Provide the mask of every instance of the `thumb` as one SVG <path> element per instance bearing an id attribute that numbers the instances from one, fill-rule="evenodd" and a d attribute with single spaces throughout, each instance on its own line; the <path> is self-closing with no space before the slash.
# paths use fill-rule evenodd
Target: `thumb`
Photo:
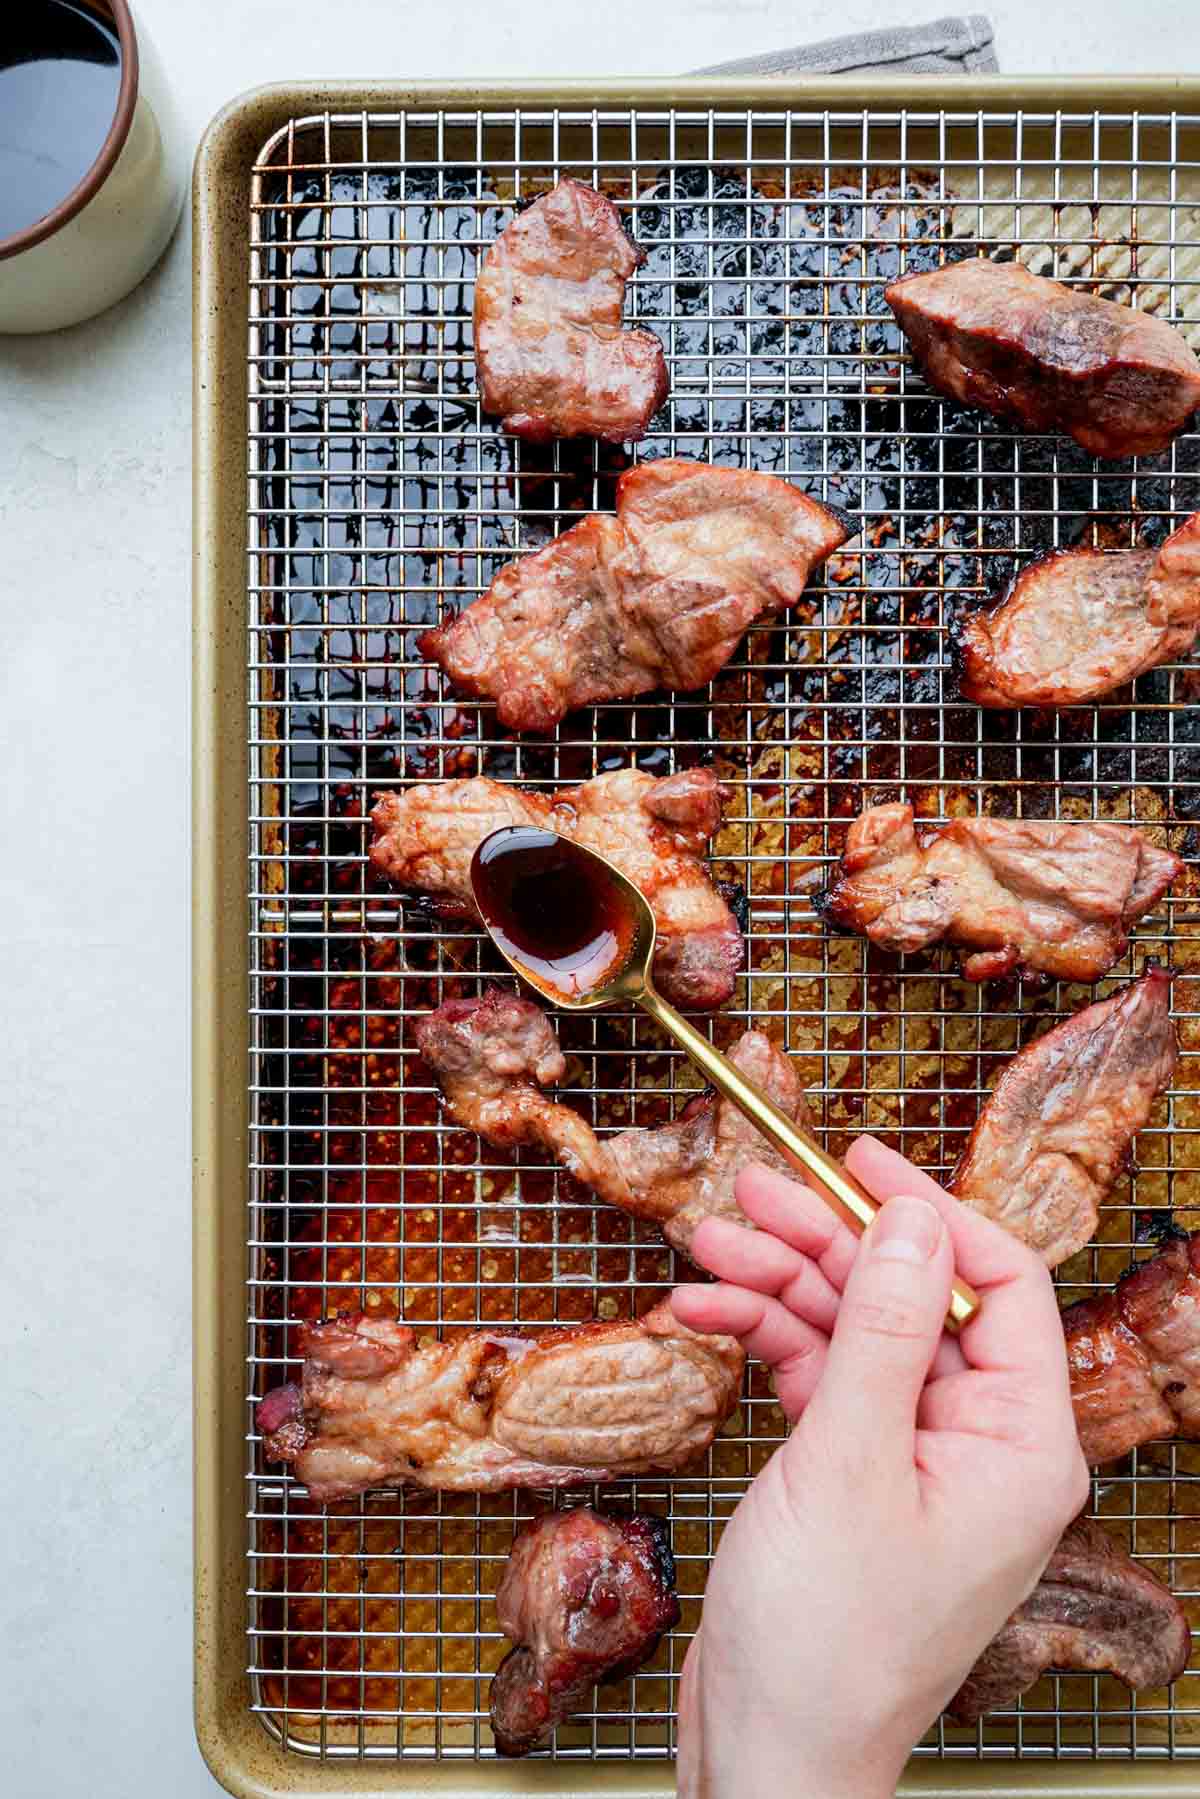
<path id="1" fill-rule="evenodd" d="M 912 1462 L 917 1403 L 941 1338 L 954 1273 L 950 1236 L 939 1213 L 926 1199 L 900 1194 L 886 1202 L 864 1236 L 846 1282 L 824 1373 L 812 1407 L 828 1408 L 829 1423 L 846 1445 L 870 1444 L 872 1455 Z"/>

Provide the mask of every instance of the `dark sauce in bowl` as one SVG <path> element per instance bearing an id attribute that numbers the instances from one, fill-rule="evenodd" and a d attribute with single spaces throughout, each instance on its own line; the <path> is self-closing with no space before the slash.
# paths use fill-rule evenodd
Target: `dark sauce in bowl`
<path id="1" fill-rule="evenodd" d="M 533 827 L 515 826 L 496 830 L 478 846 L 471 865 L 472 887 L 483 918 L 503 952 L 521 965 L 536 984 L 567 999 L 580 998 L 611 980 L 629 957 L 634 937 L 634 920 L 617 883 L 608 879 L 592 858 L 569 839 Z"/>
<path id="2" fill-rule="evenodd" d="M 114 24 L 80 0 L 13 0 L 0 22 L 0 241 L 22 232 L 58 207 L 81 182 L 98 158 L 117 111 L 121 79 L 121 51 Z"/>

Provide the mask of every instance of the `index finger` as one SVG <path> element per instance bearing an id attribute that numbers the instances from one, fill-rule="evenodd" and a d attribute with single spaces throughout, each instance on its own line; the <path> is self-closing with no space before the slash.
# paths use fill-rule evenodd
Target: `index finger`
<path id="1" fill-rule="evenodd" d="M 1038 1257 L 1010 1233 L 967 1207 L 897 1153 L 870 1136 L 858 1137 L 846 1157 L 846 1167 L 881 1201 L 901 1191 L 923 1197 L 936 1206 L 946 1222 L 953 1248 L 956 1270 L 978 1290 L 982 1302 L 977 1316 L 960 1332 L 959 1340 L 968 1364 L 979 1369 L 1018 1372 L 1041 1385 L 1049 1373 L 1057 1384 L 1065 1379 L 1065 1355 L 1059 1311 L 1050 1274 Z"/>

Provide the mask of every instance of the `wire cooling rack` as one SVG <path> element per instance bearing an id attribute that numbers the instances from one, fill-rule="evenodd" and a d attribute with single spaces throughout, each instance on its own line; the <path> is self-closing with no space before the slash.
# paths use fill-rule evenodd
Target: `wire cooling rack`
<path id="1" fill-rule="evenodd" d="M 249 1395 L 295 1371 L 298 1323 L 352 1304 L 440 1331 L 491 1321 L 571 1320 L 639 1312 L 673 1277 L 672 1259 L 651 1230 L 593 1203 L 563 1173 L 507 1159 L 447 1124 L 412 1046 L 416 1018 L 496 970 L 474 930 L 437 928 L 368 873 L 366 813 L 379 789 L 475 773 L 552 788 L 635 762 L 655 774 L 711 762 L 734 794 L 715 852 L 718 876 L 743 884 L 750 911 L 748 964 L 733 1003 L 710 1022 L 721 1044 L 757 1023 L 794 1054 L 835 1152 L 863 1127 L 879 1132 L 936 1175 L 951 1168 L 990 1083 L 1013 1051 L 1095 994 L 1063 986 L 1038 995 L 964 983 L 941 952 L 902 961 L 825 930 L 810 895 L 864 803 L 905 796 L 931 821 L 970 813 L 1135 820 L 1194 864 L 1200 849 L 1200 720 L 1193 667 L 1161 668 L 1100 703 L 1056 713 L 986 714 L 955 700 L 946 631 L 1036 552 L 1077 541 L 1155 541 L 1200 504 L 1200 441 L 1192 434 L 1156 459 L 1101 466 L 1065 440 L 1022 435 L 932 396 L 912 368 L 881 293 L 893 273 L 985 250 L 1190 323 L 1200 312 L 1200 121 L 1181 116 L 544 110 L 299 117 L 262 148 L 252 190 L 249 414 L 251 1131 L 248 1291 Z M 852 514 L 860 531 L 785 621 L 760 627 L 709 689 L 580 712 L 547 740 L 507 741 L 488 702 L 460 702 L 414 649 L 418 632 L 483 591 L 499 568 L 595 509 L 609 508 L 626 453 L 590 443 L 520 446 L 479 415 L 470 311 L 477 260 L 520 204 L 563 172 L 612 194 L 646 255 L 626 311 L 663 337 L 671 392 L 638 456 L 678 455 L 777 473 Z M 592 1497 L 375 1495 L 323 1508 L 264 1458 L 248 1409 L 249 1677 L 262 1723 L 295 1752 L 331 1757 L 490 1757 L 486 1686 L 504 1651 L 492 1598 L 517 1523 L 547 1505 Z M 694 1477 L 627 1483 L 620 1497 L 670 1516 L 684 1615 L 651 1664 L 556 1734 L 559 1758 L 669 1757 L 679 1674 L 722 1521 L 780 1438 L 783 1422 L 762 1369 L 751 1368 L 743 1403 Z M 1196 931 L 1190 872 L 1098 993 L 1131 976 L 1153 952 L 1172 962 L 1184 1056 L 1091 1245 L 1060 1272 L 1071 1297 L 1112 1281 L 1155 1216 L 1200 1222 Z M 1190 1671 L 1171 1690 L 1138 1696 L 1102 1677 L 1046 1677 L 1018 1705 L 969 1729 L 940 1725 L 917 1753 L 957 1758 L 1178 1757 L 1200 1753 L 1200 1683 Z M 560 1018 L 571 1099 L 599 1129 L 664 1122 L 691 1072 L 640 1017 Z M 1200 1597 L 1200 1460 L 1192 1447 L 1169 1443 L 1103 1472 L 1093 1506 L 1182 1596 Z"/>

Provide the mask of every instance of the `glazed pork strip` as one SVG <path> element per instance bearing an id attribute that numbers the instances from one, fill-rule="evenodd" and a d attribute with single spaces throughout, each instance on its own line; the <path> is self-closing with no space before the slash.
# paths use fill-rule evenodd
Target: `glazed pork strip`
<path id="1" fill-rule="evenodd" d="M 988 1712 L 1011 1706 L 1047 1669 L 1113 1674 L 1133 1690 L 1166 1686 L 1185 1671 L 1190 1657 L 1191 1633 L 1184 1610 L 1160 1579 L 1128 1556 L 1096 1520 L 1080 1516 L 1065 1531 L 1037 1585 L 978 1660 L 946 1711 L 955 1722 L 969 1725 Z"/>
<path id="2" fill-rule="evenodd" d="M 555 1726 L 586 1706 L 595 1685 L 629 1676 L 651 1657 L 662 1635 L 680 1620 L 668 1525 L 657 1517 L 639 1514 L 602 1514 L 588 1507 L 543 1515 L 519 1531 L 495 1597 L 500 1627 L 514 1645 L 491 1681 L 490 1715 L 497 1751 L 515 1757 L 547 1745 Z"/>
<path id="3" fill-rule="evenodd" d="M 1083 1009 L 1029 1045 L 1009 1062 L 983 1109 L 949 1185 L 959 1199 L 1008 1229 L 1054 1268 L 1092 1239 L 1098 1222 L 1098 1208 L 1124 1166 L 1134 1135 L 1145 1125 L 1154 1099 L 1169 1086 L 1178 1056 L 1178 1039 L 1170 1011 L 1170 975 L 1153 964 L 1145 975 L 1111 997 Z"/>
<path id="4" fill-rule="evenodd" d="M 662 344 L 652 331 L 621 326 L 626 285 L 645 257 L 624 231 L 615 205 L 596 190 L 568 177 L 514 218 L 486 253 L 475 283 L 474 336 L 483 412 L 500 416 L 503 430 L 534 441 L 585 435 L 616 443 L 640 440 L 668 391 L 668 377 Z"/>
<path id="5" fill-rule="evenodd" d="M 756 619 L 773 616 L 797 603 L 811 572 L 847 539 L 844 518 L 774 476 L 683 461 L 661 459 L 625 470 L 616 487 L 616 515 L 593 514 L 541 550 L 503 568 L 482 598 L 418 640 L 422 653 L 439 664 L 459 693 L 493 698 L 500 724 L 513 732 L 549 732 L 569 711 L 582 706 L 629 698 L 660 688 L 691 690 L 701 687 L 725 666 Z"/>
<path id="6" fill-rule="evenodd" d="M 1173 1073 L 1178 1045 L 1169 1009 L 1170 977 L 1155 967 L 1139 981 L 1060 1025 L 1013 1059 L 986 1103 L 949 1186 L 951 1191 L 1037 1250 L 1051 1267 L 1091 1239 L 1099 1204 L 1115 1180 L 1133 1137 Z M 694 1100 L 672 1124 L 599 1138 L 576 1111 L 541 1091 L 563 1079 L 566 1065 L 549 1018 L 532 1002 L 492 989 L 480 999 L 451 1000 L 417 1024 L 416 1044 L 443 1091 L 451 1118 L 501 1149 L 525 1146 L 546 1152 L 608 1203 L 657 1225 L 673 1248 L 690 1255 L 693 1232 L 704 1217 L 714 1215 L 745 1223 L 732 1191 L 738 1170 L 752 1160 L 793 1172 L 736 1107 L 712 1093 Z M 751 1029 L 740 1038 L 730 1055 L 792 1117 L 813 1128 L 793 1063 L 762 1033 Z"/>
<path id="7" fill-rule="evenodd" d="M 1062 1314 L 1074 1407 L 1082 1448 L 1089 1463 L 1104 1463 L 1120 1458 L 1138 1445 L 1175 1436 L 1200 1437 L 1200 1236 L 1179 1232 L 1158 1253 L 1129 1271 L 1109 1293 L 1093 1296 L 1066 1309 Z"/>
<path id="8" fill-rule="evenodd" d="M 884 293 L 930 386 L 964 405 L 988 411 L 1027 430 L 1067 432 L 1088 453 L 1108 459 L 1163 451 L 1200 405 L 1200 364 L 1182 336 L 1166 321 L 1030 273 L 1020 264 L 973 259 L 896 279 Z"/>
<path id="9" fill-rule="evenodd" d="M 996 608 L 971 614 L 958 629 L 954 645 L 961 697 L 987 708 L 1060 707 L 1101 697 L 1153 668 L 1189 654 L 1200 629 L 1200 514 L 1194 514 L 1156 549 L 1138 549 L 1112 553 L 1083 547 L 1046 555 L 1022 570 Z"/>
<path id="10" fill-rule="evenodd" d="M 419 1342 L 413 1329 L 351 1313 L 305 1330 L 303 1380 L 275 1388 L 259 1401 L 258 1420 L 268 1459 L 290 1463 L 315 1500 L 326 1503 L 382 1486 L 409 1485 L 435 1491 L 496 1492 L 518 1487 L 560 1487 L 679 1470 L 701 1457 L 738 1401 L 745 1357 L 734 1338 L 696 1335 L 677 1323 L 665 1299 L 637 1320 L 525 1331 L 482 1328 L 444 1342 Z"/>
<path id="11" fill-rule="evenodd" d="M 492 989 L 480 999 L 451 1000 L 420 1021 L 415 1034 L 419 1051 L 441 1086 L 452 1120 L 501 1148 L 529 1146 L 546 1152 L 601 1198 L 632 1216 L 655 1223 L 672 1246 L 687 1255 L 695 1229 L 706 1216 L 719 1216 L 746 1224 L 732 1192 L 737 1171 L 752 1160 L 790 1172 L 786 1163 L 735 1106 L 711 1093 L 696 1097 L 672 1123 L 653 1129 L 633 1129 L 601 1139 L 575 1110 L 548 1097 L 540 1090 L 563 1079 L 566 1064 L 548 1017 L 531 1001 Z M 812 1127 L 793 1063 L 760 1032 L 752 1030 L 742 1036 L 730 1054 L 735 1064 L 763 1087 L 790 1117 Z"/>
<path id="12" fill-rule="evenodd" d="M 836 877 L 815 903 L 830 922 L 865 936 L 884 949 L 911 954 L 944 940 L 966 952 L 961 969 L 967 979 L 988 980 L 1023 971 L 1073 981 L 1097 981 L 1123 954 L 1133 924 L 1151 911 L 1182 870 L 1181 860 L 1130 825 L 979 817 L 916 829 L 912 806 L 896 803 L 870 807 L 853 823 Z"/>
<path id="13" fill-rule="evenodd" d="M 417 785 L 380 796 L 372 813 L 371 868 L 398 886 L 427 894 L 443 916 L 478 919 L 470 881 L 471 859 L 481 840 L 505 825 L 530 825 L 559 832 L 607 856 L 641 889 L 653 908 L 658 932 L 653 972 L 660 991 L 677 1005 L 700 1010 L 719 1006 L 732 995 L 744 952 L 739 923 L 713 884 L 703 859 L 709 840 L 720 828 L 726 792 L 710 769 L 694 769 L 659 779 L 632 768 L 604 774 L 573 788 L 547 795 L 480 777 Z"/>
<path id="14" fill-rule="evenodd" d="M 565 1074 L 565 1061 L 546 1015 L 530 1001 L 493 991 L 481 999 L 450 1001 L 417 1025 L 418 1047 L 443 1089 L 452 1118 L 499 1147 L 531 1146 L 545 1150 L 607 1202 L 658 1224 L 671 1244 L 685 1253 L 700 1219 L 711 1214 L 746 1223 L 732 1192 L 737 1169 L 750 1160 L 785 1166 L 735 1109 L 711 1094 L 697 1099 L 671 1125 L 599 1139 L 579 1114 L 540 1091 Z M 1200 1236 L 1192 1259 L 1186 1239 L 1174 1242 L 1107 1294 L 1068 1309 L 1063 1316 L 1076 1417 L 1084 1451 L 1090 1461 L 1114 1460 L 1139 1443 L 1180 1433 L 1200 1435 Z M 1051 1033 L 1016 1060 L 1013 1087 L 993 1096 L 952 1188 L 1020 1236 L 1031 1230 L 1027 1216 L 1004 1214 L 1002 1163 L 1007 1119 L 1009 1158 L 1038 1223 L 1036 1206 L 1068 1193 L 1067 1222 L 1094 1200 L 1115 1151 L 1111 1120 L 1107 1144 L 1082 1146 L 1074 1131 L 1058 1137 L 1055 1109 L 1067 1089 L 1043 1079 L 1055 1063 Z M 1140 981 L 1080 1015 L 1102 1014 L 1094 1037 L 1067 1055 L 1094 1060 L 1097 1092 L 1117 1070 L 1105 1066 L 1115 1024 L 1124 1032 L 1144 1031 L 1164 1074 L 1174 1052 L 1165 975 L 1154 969 Z M 736 1045 L 733 1058 L 800 1122 L 809 1122 L 793 1065 L 764 1035 L 751 1030 Z"/>

